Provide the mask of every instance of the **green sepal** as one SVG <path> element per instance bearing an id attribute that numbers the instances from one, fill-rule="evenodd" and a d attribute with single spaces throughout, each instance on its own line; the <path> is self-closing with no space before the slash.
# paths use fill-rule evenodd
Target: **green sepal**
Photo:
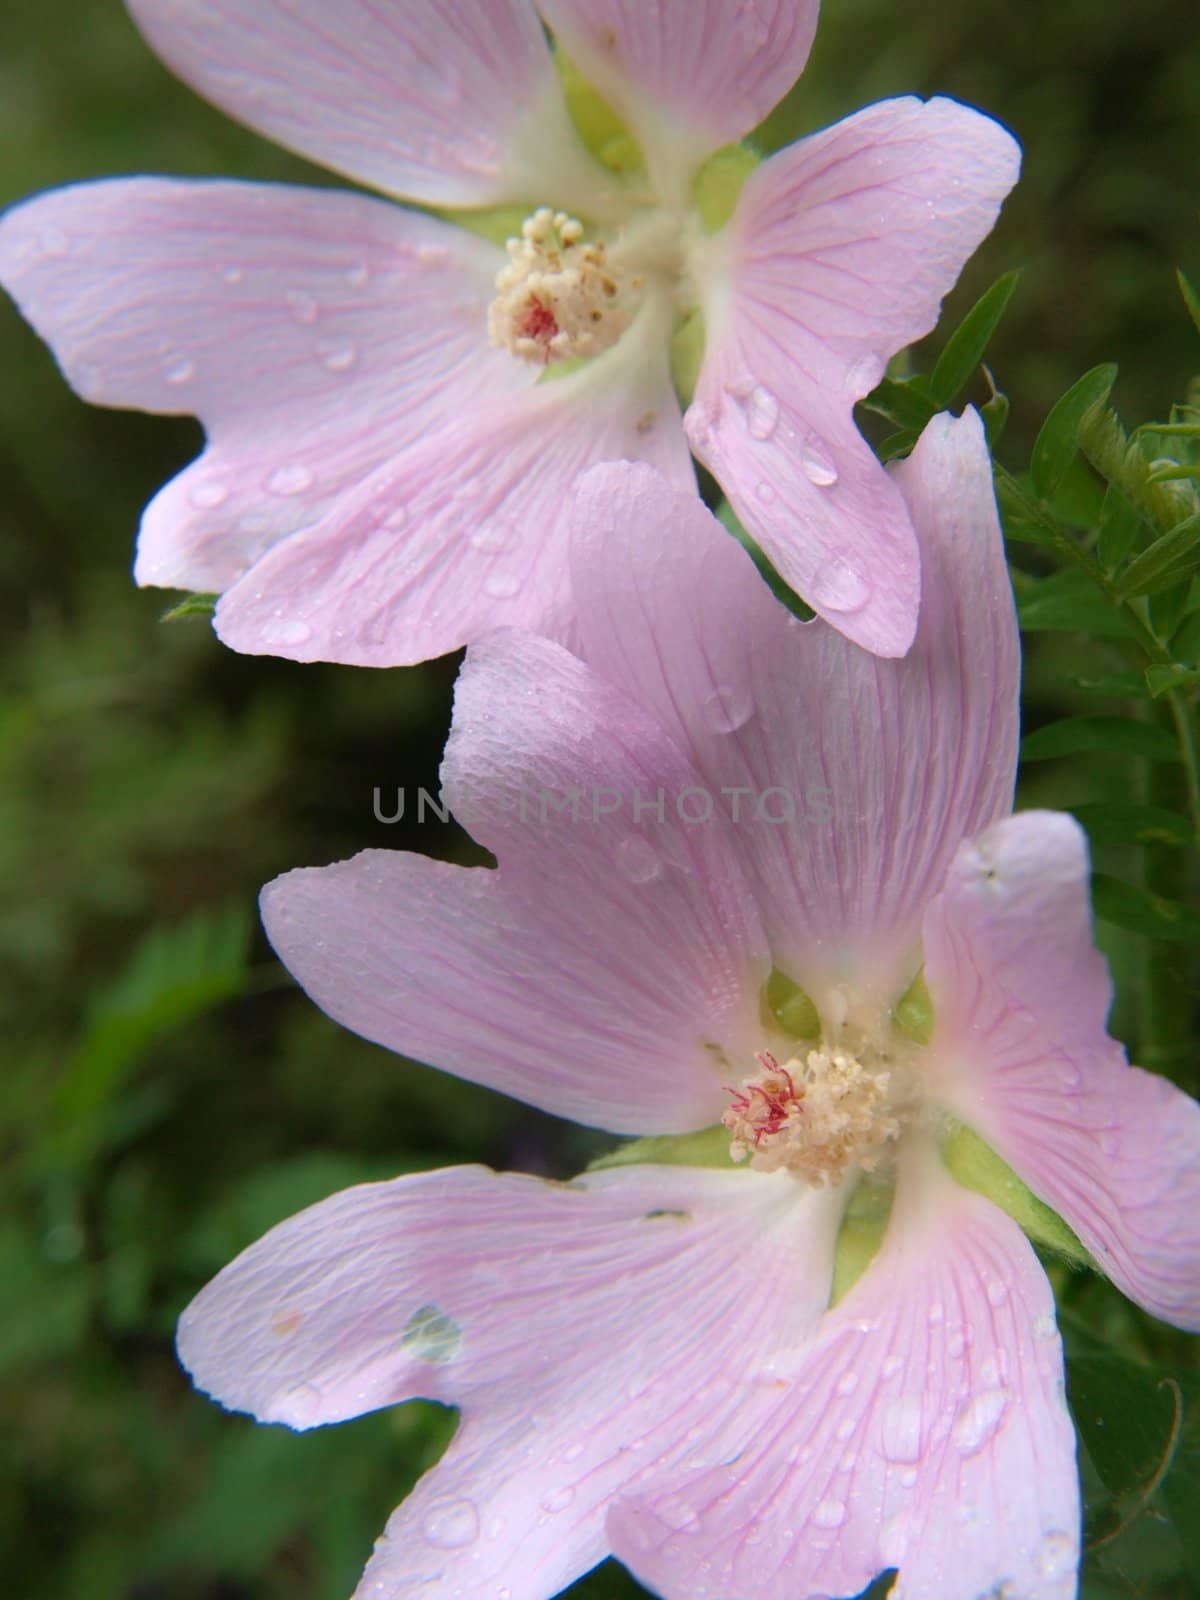
<path id="1" fill-rule="evenodd" d="M 905 993 L 897 1003 L 892 1014 L 893 1023 L 898 1029 L 917 1044 L 927 1045 L 932 1037 L 934 1017 L 932 1000 L 926 985 L 922 968 L 915 976 Z"/>
<path id="2" fill-rule="evenodd" d="M 679 322 L 672 333 L 669 346 L 670 373 L 675 390 L 685 408 L 691 403 L 698 382 L 705 351 L 706 333 L 703 315 L 698 307 L 688 312 Z"/>
<path id="3" fill-rule="evenodd" d="M 173 622 L 195 616 L 200 616 L 210 618 L 214 615 L 216 606 L 220 598 L 219 594 L 197 592 L 189 595 L 162 613 L 160 620 L 164 622 Z"/>
<path id="4" fill-rule="evenodd" d="M 1079 1266 L 1095 1268 L 1095 1263 L 1075 1234 L 1059 1216 L 1035 1196 L 1003 1159 L 969 1128 L 958 1124 L 941 1145 L 942 1159 L 949 1172 L 962 1186 L 991 1200 L 1015 1220 L 1030 1239 Z"/>
<path id="5" fill-rule="evenodd" d="M 858 1183 L 843 1216 L 835 1248 L 830 1308 L 842 1300 L 871 1264 L 879 1252 L 891 1213 L 894 1190 L 892 1185 L 867 1177 Z"/>
<path id="6" fill-rule="evenodd" d="M 693 202 L 705 231 L 711 235 L 724 228 L 734 213 L 742 189 L 747 179 L 761 162 L 761 156 L 746 144 L 734 143 L 717 150 L 698 171 L 693 186 Z"/>
<path id="7" fill-rule="evenodd" d="M 586 148 L 608 170 L 621 174 L 634 174 L 645 170 L 644 155 L 638 142 L 624 121 L 610 104 L 586 78 L 566 52 L 556 42 L 554 58 L 568 112 Z"/>
<path id="8" fill-rule="evenodd" d="M 761 1014 L 765 1027 L 781 1030 L 791 1037 L 799 1039 L 815 1039 L 820 1036 L 821 1028 L 819 1013 L 811 998 L 789 977 L 777 969 L 773 969 L 761 991 Z"/>
<path id="9" fill-rule="evenodd" d="M 639 1164 L 683 1165 L 704 1168 L 733 1169 L 735 1165 L 730 1156 L 731 1135 L 721 1123 L 699 1131 L 676 1136 L 652 1136 L 629 1141 L 591 1162 L 586 1170 L 592 1172 Z"/>

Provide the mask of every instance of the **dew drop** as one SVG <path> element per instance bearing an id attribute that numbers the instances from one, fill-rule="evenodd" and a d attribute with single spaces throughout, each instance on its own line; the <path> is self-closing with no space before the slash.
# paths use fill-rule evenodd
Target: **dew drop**
<path id="1" fill-rule="evenodd" d="M 884 1379 L 888 1379 L 897 1375 L 903 1366 L 903 1359 L 895 1354 L 887 1356 L 881 1365 L 881 1374 Z"/>
<path id="2" fill-rule="evenodd" d="M 370 280 L 370 268 L 364 263 L 358 263 L 347 269 L 345 276 L 346 283 L 351 287 L 357 289 L 365 287 Z"/>
<path id="3" fill-rule="evenodd" d="M 760 442 L 768 440 L 777 428 L 780 413 L 779 404 L 773 393 L 763 385 L 756 385 L 745 394 L 737 396 L 744 410 L 747 430 L 751 438 Z"/>
<path id="4" fill-rule="evenodd" d="M 1046 1533 L 1038 1553 L 1038 1567 L 1043 1577 L 1052 1580 L 1060 1578 L 1074 1571 L 1078 1557 L 1076 1541 L 1070 1533 L 1059 1530 L 1053 1530 Z"/>
<path id="5" fill-rule="evenodd" d="M 989 1282 L 986 1289 L 986 1295 L 990 1304 L 995 1307 L 1002 1305 L 1007 1300 L 1009 1292 L 1008 1287 L 1002 1279 L 996 1278 Z"/>
<path id="6" fill-rule="evenodd" d="M 229 497 L 228 487 L 216 480 L 211 479 L 194 484 L 189 491 L 189 499 L 192 505 L 200 509 L 214 509 L 225 503 Z"/>
<path id="7" fill-rule="evenodd" d="M 294 320 L 302 325 L 311 325 L 316 321 L 319 314 L 319 305 L 315 298 L 307 292 L 298 290 L 288 290 L 285 294 L 287 305 Z"/>
<path id="8" fill-rule="evenodd" d="M 859 1383 L 859 1374 L 852 1370 L 847 1370 L 836 1383 L 835 1391 L 838 1395 L 847 1396 L 853 1394 Z"/>
<path id="9" fill-rule="evenodd" d="M 268 492 L 285 497 L 300 494 L 310 488 L 314 480 L 312 472 L 304 465 L 297 463 L 281 465 L 266 480 L 265 487 Z"/>
<path id="10" fill-rule="evenodd" d="M 568 1445 L 563 1449 L 561 1458 L 564 1463 L 569 1463 L 578 1459 L 583 1454 L 583 1445 L 579 1441 Z"/>
<path id="11" fill-rule="evenodd" d="M 358 347 L 352 342 L 319 341 L 315 348 L 317 358 L 326 370 L 337 373 L 350 370 L 355 364 L 358 358 Z"/>
<path id="12" fill-rule="evenodd" d="M 492 573 L 484 581 L 483 588 L 486 595 L 498 599 L 510 599 L 518 593 L 521 587 L 521 579 L 515 575 L 510 573 Z"/>
<path id="13" fill-rule="evenodd" d="M 631 836 L 622 840 L 616 849 L 616 858 L 620 872 L 629 882 L 639 885 L 650 883 L 661 876 L 663 871 L 663 861 L 648 841 L 638 836 Z"/>
<path id="14" fill-rule="evenodd" d="M 181 386 L 191 381 L 195 375 L 195 364 L 188 358 L 181 355 L 175 355 L 167 359 L 163 367 L 163 375 L 166 382 L 173 386 Z"/>
<path id="15" fill-rule="evenodd" d="M 950 1336 L 947 1347 L 949 1355 L 953 1358 L 961 1358 L 970 1343 L 966 1330 L 960 1326 Z"/>
<path id="16" fill-rule="evenodd" d="M 721 685 L 703 702 L 702 713 L 711 730 L 720 734 L 732 734 L 748 722 L 754 711 L 753 701 L 748 692 L 733 686 Z"/>
<path id="17" fill-rule="evenodd" d="M 511 546 L 511 530 L 501 522 L 493 519 L 474 531 L 469 537 L 469 544 L 471 548 L 482 553 L 497 553 Z"/>
<path id="18" fill-rule="evenodd" d="M 224 268 L 221 273 L 222 281 L 229 285 L 234 286 L 241 283 L 244 278 L 244 270 L 239 266 L 231 265 Z"/>
<path id="19" fill-rule="evenodd" d="M 270 646 L 287 647 L 299 646 L 311 638 L 312 630 L 309 624 L 298 618 L 287 617 L 282 615 L 272 619 L 265 624 L 262 630 L 262 641 Z"/>
<path id="20" fill-rule="evenodd" d="M 933 1302 L 929 1308 L 927 1318 L 928 1322 L 930 1326 L 938 1326 L 944 1321 L 945 1315 L 945 1310 L 944 1305 L 940 1302 Z"/>
<path id="21" fill-rule="evenodd" d="M 876 355 L 865 355 L 856 360 L 847 370 L 845 382 L 846 392 L 857 399 L 868 394 L 877 386 L 885 371 L 885 362 Z"/>
<path id="22" fill-rule="evenodd" d="M 441 1500 L 429 1507 L 422 1521 L 422 1531 L 429 1544 L 441 1549 L 460 1549 L 474 1542 L 479 1532 L 478 1512 L 473 1502 L 467 1499 Z"/>
<path id="23" fill-rule="evenodd" d="M 1108 1158 L 1116 1157 L 1119 1153 L 1121 1148 L 1121 1141 L 1120 1134 L 1114 1129 L 1107 1129 L 1102 1132 L 1100 1138 L 1100 1148 L 1103 1155 Z"/>
<path id="24" fill-rule="evenodd" d="M 900 1475 L 900 1482 L 902 1487 L 909 1489 L 915 1487 L 918 1477 L 916 1468 L 908 1467 Z"/>
<path id="25" fill-rule="evenodd" d="M 890 1567 L 899 1566 L 907 1551 L 909 1541 L 910 1521 L 907 1513 L 899 1513 L 891 1518 L 881 1530 L 879 1541 L 879 1556 L 884 1565 Z"/>
<path id="26" fill-rule="evenodd" d="M 953 1443 L 963 1455 L 972 1455 L 982 1448 L 995 1434 L 1007 1406 L 1007 1395 L 1002 1389 L 987 1389 L 973 1396 L 960 1407 L 952 1432 Z"/>
<path id="27" fill-rule="evenodd" d="M 1042 1313 L 1035 1318 L 1032 1325 L 1032 1332 L 1035 1339 L 1042 1342 L 1053 1340 L 1057 1334 L 1057 1328 L 1056 1319 L 1052 1313 Z"/>
<path id="28" fill-rule="evenodd" d="M 776 492 L 773 486 L 765 480 L 761 480 L 756 486 L 755 491 L 756 497 L 761 504 L 769 505 L 775 502 Z"/>
<path id="29" fill-rule="evenodd" d="M 802 447 L 802 468 L 809 481 L 816 487 L 828 488 L 836 485 L 839 479 L 839 473 L 836 465 L 824 446 L 814 439 L 809 438 Z"/>
<path id="30" fill-rule="evenodd" d="M 809 588 L 808 597 L 815 608 L 840 613 L 852 613 L 861 610 L 871 596 L 871 587 L 867 580 L 845 561 L 837 556 L 828 558 L 818 572 Z"/>
<path id="31" fill-rule="evenodd" d="M 848 1418 L 839 1423 L 835 1431 L 835 1436 L 839 1441 L 844 1441 L 850 1438 L 856 1430 L 856 1424 L 853 1419 Z"/>
<path id="32" fill-rule="evenodd" d="M 670 1497 L 656 1504 L 655 1509 L 657 1515 L 673 1532 L 684 1532 L 696 1528 L 699 1520 L 697 1512 L 691 1504 L 679 1498 Z"/>
<path id="33" fill-rule="evenodd" d="M 541 1500 L 541 1509 L 549 1515 L 554 1515 L 562 1512 L 571 1505 L 575 1497 L 575 1488 L 568 1485 L 554 1491 Z"/>
<path id="34" fill-rule="evenodd" d="M 844 1502 L 828 1499 L 818 1503 L 812 1513 L 811 1520 L 816 1526 L 830 1529 L 840 1527 L 846 1519 L 847 1511 Z"/>
<path id="35" fill-rule="evenodd" d="M 920 1458 L 922 1442 L 922 1410 L 920 1397 L 909 1395 L 900 1397 L 891 1403 L 884 1412 L 881 1434 L 881 1450 L 886 1459 L 900 1463 L 915 1462 Z"/>
<path id="36" fill-rule="evenodd" d="M 313 1385 L 302 1384 L 289 1391 L 276 1405 L 274 1415 L 271 1420 L 277 1420 L 296 1428 L 304 1428 L 313 1424 L 319 1417 L 324 1401 L 323 1393 Z"/>

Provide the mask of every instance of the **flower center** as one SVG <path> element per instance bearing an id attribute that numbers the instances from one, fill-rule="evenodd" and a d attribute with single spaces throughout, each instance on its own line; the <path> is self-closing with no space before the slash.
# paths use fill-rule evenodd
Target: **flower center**
<path id="1" fill-rule="evenodd" d="M 637 274 L 623 274 L 609 265 L 604 242 L 585 243 L 582 224 L 563 213 L 541 208 L 523 223 L 521 238 L 508 240 L 509 261 L 496 278 L 497 295 L 489 310 L 489 332 L 492 343 L 522 358 L 545 365 L 576 358 L 593 357 L 614 345 L 631 322 L 627 293 L 640 291 L 643 280 Z"/>
<path id="2" fill-rule="evenodd" d="M 759 1071 L 730 1092 L 734 1099 L 721 1120 L 732 1135 L 730 1154 L 734 1161 L 749 1159 L 752 1169 L 769 1172 L 785 1169 L 815 1187 L 838 1182 L 851 1164 L 870 1172 L 878 1163 L 886 1145 L 900 1136 L 901 1118 L 895 1114 L 892 1068 L 866 1060 L 846 1050 L 819 1044 L 782 1064 L 768 1050 L 758 1053 Z"/>

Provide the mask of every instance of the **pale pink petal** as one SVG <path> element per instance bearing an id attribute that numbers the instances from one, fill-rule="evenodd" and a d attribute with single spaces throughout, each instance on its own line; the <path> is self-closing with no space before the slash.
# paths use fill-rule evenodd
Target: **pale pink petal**
<path id="1" fill-rule="evenodd" d="M 647 146 L 652 162 L 658 144 L 683 141 L 694 165 L 712 149 L 745 136 L 774 107 L 803 71 L 816 29 L 818 0 L 747 0 L 735 5 L 726 0 L 679 0 L 663 5 L 647 5 L 644 0 L 535 0 L 540 10 L 588 80 L 598 87 Z"/>
<path id="2" fill-rule="evenodd" d="M 685 419 L 694 450 L 716 475 L 740 518 L 791 587 L 847 636 L 879 655 L 903 655 L 913 637 L 919 593 L 917 548 L 903 502 L 854 428 L 852 405 L 877 384 L 889 356 L 934 327 L 942 298 L 991 226 L 1018 173 L 1019 147 L 997 123 L 950 100 L 899 99 L 878 104 L 775 155 L 748 179 L 729 230 L 727 273 L 715 277 L 706 313 L 709 342 L 695 400 Z"/>
<path id="3" fill-rule="evenodd" d="M 1074 1438 L 1063 1395 L 1063 1363 L 1050 1285 L 1017 1226 L 989 1203 L 941 1181 L 922 1215 L 895 1215 L 883 1251 L 860 1282 L 827 1318 L 815 1343 L 777 1366 L 778 1393 L 762 1387 L 745 1397 L 752 1440 L 738 1460 L 697 1475 L 660 1474 L 652 1492 L 617 1507 L 608 1524 L 617 1555 L 665 1600 L 796 1600 L 800 1597 L 857 1595 L 881 1570 L 899 1568 L 902 1600 L 965 1600 L 1001 1594 L 1028 1600 L 1074 1600 L 1080 1533 Z"/>
<path id="4" fill-rule="evenodd" d="M 443 772 L 446 795 L 462 823 L 499 858 L 499 870 L 463 868 L 400 853 L 369 851 L 344 864 L 288 873 L 263 892 L 264 921 L 276 950 L 313 999 L 341 1023 L 396 1050 L 582 1122 L 628 1133 L 679 1132 L 715 1123 L 729 1100 L 723 1086 L 745 1074 L 758 1043 L 755 995 L 769 968 L 757 915 L 719 821 L 684 822 L 679 812 L 703 811 L 702 782 L 650 717 L 555 644 L 515 633 L 495 636 L 470 652 L 457 690 L 455 720 Z"/>
<path id="5" fill-rule="evenodd" d="M 522 626 L 557 637 L 569 637 L 573 612 L 567 564 L 569 490 L 579 472 L 598 461 L 637 457 L 651 462 L 682 486 L 695 482 L 663 351 L 635 326 L 619 347 L 581 371 L 512 396 L 478 403 L 422 444 L 389 462 L 318 525 L 274 547 L 222 601 L 215 620 L 221 639 L 239 651 L 370 666 L 406 665 L 451 651 L 494 627 Z"/>
<path id="6" fill-rule="evenodd" d="M 391 194 L 440 205 L 471 207 L 530 200 L 554 203 L 582 193 L 597 172 L 568 120 L 545 37 L 530 0 L 351 0 L 126 0 L 135 20 L 152 47 L 181 78 L 232 116 L 319 164 Z"/>
<path id="7" fill-rule="evenodd" d="M 1086 840 L 1077 822 L 1062 814 L 1031 812 L 1000 823 L 960 850 L 943 895 L 931 906 L 926 923 L 926 974 L 937 1018 L 934 1048 L 946 1103 L 1008 1161 L 1036 1194 L 1068 1222 L 1102 1268 L 1125 1293 L 1159 1317 L 1200 1330 L 1200 1107 L 1168 1081 L 1129 1066 L 1123 1050 L 1105 1031 L 1113 991 L 1105 962 L 1092 944 Z"/>
<path id="8" fill-rule="evenodd" d="M 877 661 L 821 622 L 800 624 L 774 600 L 745 555 L 693 498 L 673 493 L 642 468 L 596 468 L 582 483 L 574 557 L 584 651 L 591 664 L 643 704 L 681 741 L 711 788 L 725 795 L 732 841 L 747 867 L 778 964 L 815 991 L 828 983 L 880 984 L 884 1002 L 894 999 L 917 963 L 921 919 L 961 841 L 1010 809 L 1016 757 L 1019 656 L 1016 624 L 981 423 L 972 411 L 959 420 L 937 417 L 895 475 L 923 541 L 924 596 L 918 641 L 903 662 Z"/>
<path id="9" fill-rule="evenodd" d="M 289 1220 L 245 1252 L 196 1298 L 179 1323 L 178 1351 L 199 1386 L 232 1408 L 303 1429 L 422 1395 L 462 1407 L 463 1420 L 448 1453 L 392 1518 L 357 1592 L 381 1600 L 420 1591 L 431 1600 L 465 1592 L 545 1600 L 608 1554 L 603 1518 L 613 1496 L 659 1467 L 726 1460 L 741 1442 L 735 1398 L 748 1366 L 805 1337 L 828 1296 L 835 1222 L 829 1197 L 798 1189 L 786 1176 L 647 1167 L 618 1169 L 559 1185 L 470 1166 L 351 1189 Z"/>
<path id="10" fill-rule="evenodd" d="M 462 230 L 375 200 L 337 192 L 222 182 L 188 182 L 143 178 L 85 185 L 45 194 L 9 212 L 0 223 L 0 276 L 38 332 L 49 341 L 69 381 L 90 402 L 199 416 L 209 433 L 206 453 L 163 489 L 144 514 L 136 572 L 141 583 L 220 591 L 276 540 L 314 522 L 383 461 L 470 406 L 513 399 L 529 387 L 533 372 L 487 344 L 487 308 L 502 251 Z"/>

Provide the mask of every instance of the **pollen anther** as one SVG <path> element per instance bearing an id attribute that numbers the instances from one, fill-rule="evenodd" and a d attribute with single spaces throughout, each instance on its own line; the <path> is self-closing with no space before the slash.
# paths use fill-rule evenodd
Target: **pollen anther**
<path id="1" fill-rule="evenodd" d="M 542 207 L 523 223 L 521 237 L 508 240 L 509 261 L 496 278 L 497 295 L 489 310 L 489 333 L 492 343 L 528 360 L 544 364 L 594 356 L 615 344 L 630 323 L 630 313 L 621 303 L 621 282 L 607 262 L 604 242 L 584 243 L 582 223 L 566 214 Z M 628 286 L 640 287 L 635 279 Z"/>
<path id="2" fill-rule="evenodd" d="M 838 1181 L 852 1163 L 869 1172 L 875 1168 L 886 1144 L 899 1136 L 900 1120 L 888 1111 L 890 1074 L 886 1069 L 870 1067 L 843 1049 L 814 1048 L 782 1065 L 766 1050 L 757 1056 L 760 1071 L 730 1091 L 734 1099 L 721 1120 L 732 1134 L 731 1157 L 765 1173 L 785 1169 L 815 1187 Z"/>

